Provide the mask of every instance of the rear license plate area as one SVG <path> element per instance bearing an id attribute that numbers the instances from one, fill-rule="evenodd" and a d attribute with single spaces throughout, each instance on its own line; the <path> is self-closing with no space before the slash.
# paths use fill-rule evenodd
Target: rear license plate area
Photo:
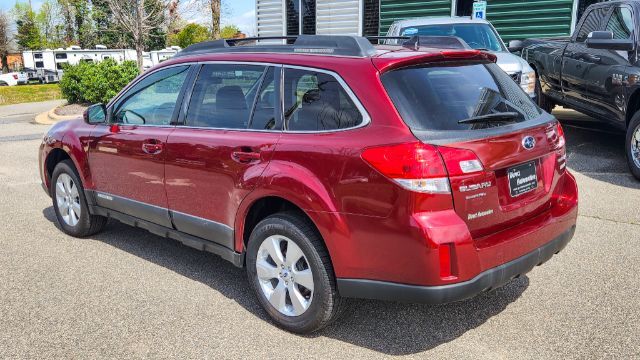
<path id="1" fill-rule="evenodd" d="M 532 191 L 538 187 L 538 180 L 537 176 L 536 165 L 534 161 L 533 161 L 512 167 L 507 170 L 507 175 L 509 183 L 510 197 L 517 197 Z"/>

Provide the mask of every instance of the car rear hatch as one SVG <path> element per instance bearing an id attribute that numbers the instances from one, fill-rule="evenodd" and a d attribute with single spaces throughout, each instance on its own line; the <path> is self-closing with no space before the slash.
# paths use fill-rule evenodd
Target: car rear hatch
<path id="1" fill-rule="evenodd" d="M 437 147 L 448 173 L 451 194 L 455 211 L 466 223 L 474 240 L 515 225 L 550 208 L 554 190 L 565 169 L 564 137 L 559 123 L 550 115 L 540 110 L 513 80 L 494 63 L 474 57 L 464 61 L 464 56 L 460 52 L 455 59 L 440 58 L 436 61 L 416 63 L 385 72 L 380 76 L 384 86 L 402 118 L 419 140 Z"/>

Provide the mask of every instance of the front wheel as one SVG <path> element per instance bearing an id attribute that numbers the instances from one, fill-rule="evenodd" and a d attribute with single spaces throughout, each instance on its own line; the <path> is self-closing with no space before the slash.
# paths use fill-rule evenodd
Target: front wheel
<path id="1" fill-rule="evenodd" d="M 635 114 L 631 120 L 627 129 L 626 140 L 626 152 L 628 165 L 632 174 L 633 174 L 636 179 L 640 180 L 640 111 L 635 113 Z"/>
<path id="2" fill-rule="evenodd" d="M 90 214 L 81 181 L 75 170 L 73 163 L 69 160 L 65 160 L 56 165 L 51 178 L 51 187 L 50 191 L 53 201 L 53 205 L 58 222 L 63 231 L 68 234 L 75 237 L 83 237 L 95 234 L 101 230 L 107 222 L 107 218 Z"/>
<path id="3" fill-rule="evenodd" d="M 247 268 L 248 278 L 262 306 L 278 326 L 295 333 L 308 333 L 321 329 L 337 318 L 344 307 L 344 301 L 337 293 L 333 269 L 326 249 L 319 234 L 308 220 L 296 213 L 287 212 L 275 214 L 264 219 L 252 231 L 247 250 Z"/>

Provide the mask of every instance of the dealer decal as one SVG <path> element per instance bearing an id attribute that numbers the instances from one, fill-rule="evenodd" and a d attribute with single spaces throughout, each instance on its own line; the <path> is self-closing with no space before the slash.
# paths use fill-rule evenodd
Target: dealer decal
<path id="1" fill-rule="evenodd" d="M 468 220 L 471 220 L 486 216 L 493 214 L 494 210 L 490 209 L 485 211 L 479 211 L 475 213 L 469 214 L 468 215 Z"/>

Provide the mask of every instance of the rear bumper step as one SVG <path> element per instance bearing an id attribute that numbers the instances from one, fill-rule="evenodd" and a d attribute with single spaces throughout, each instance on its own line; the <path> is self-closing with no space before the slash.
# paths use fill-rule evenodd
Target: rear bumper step
<path id="1" fill-rule="evenodd" d="M 338 290 L 341 296 L 352 298 L 360 298 L 430 304 L 443 304 L 463 300 L 474 296 L 482 292 L 494 289 L 503 286 L 511 280 L 530 271 L 537 265 L 544 263 L 566 246 L 573 236 L 575 229 L 575 225 L 551 241 L 531 252 L 509 262 L 485 271 L 468 281 L 440 286 L 419 286 L 373 280 L 355 279 L 337 279 Z"/>

